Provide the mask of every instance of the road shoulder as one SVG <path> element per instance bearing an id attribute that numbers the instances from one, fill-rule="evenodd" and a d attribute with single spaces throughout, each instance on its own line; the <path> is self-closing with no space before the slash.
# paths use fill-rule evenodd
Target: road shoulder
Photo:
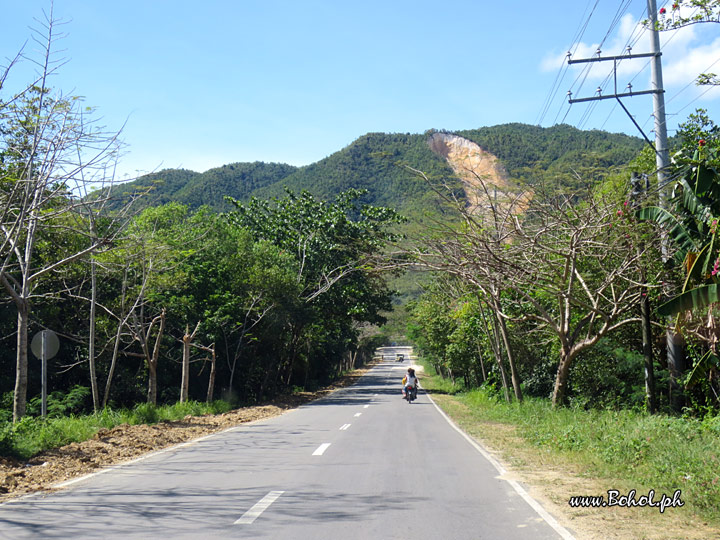
<path id="1" fill-rule="evenodd" d="M 578 540 L 626 540 L 630 539 L 675 540 L 705 540 L 709 538 L 720 538 L 720 530 L 699 519 L 680 508 L 668 508 L 661 514 L 657 508 L 643 507 L 581 508 L 571 508 L 568 501 L 572 496 L 599 495 L 606 494 L 609 489 L 616 489 L 625 494 L 627 486 L 611 485 L 609 480 L 592 477 L 579 467 L 530 444 L 517 435 L 513 426 L 479 420 L 470 413 L 469 408 L 451 395 L 432 394 L 433 399 L 454 422 L 488 451 L 507 471 L 507 478 L 518 482 L 563 526 L 572 532 Z"/>

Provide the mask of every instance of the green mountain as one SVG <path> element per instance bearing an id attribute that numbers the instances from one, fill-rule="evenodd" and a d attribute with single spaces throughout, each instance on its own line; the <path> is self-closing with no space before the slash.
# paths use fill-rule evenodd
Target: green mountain
<path id="1" fill-rule="evenodd" d="M 577 187 L 578 175 L 591 185 L 611 169 L 628 164 L 644 146 L 643 139 L 622 134 L 613 134 L 598 130 L 583 131 L 567 125 L 558 125 L 549 128 L 514 123 L 459 132 L 455 133 L 472 141 L 500 159 L 511 178 L 531 184 L 546 180 L 565 187 Z"/>
<path id="2" fill-rule="evenodd" d="M 122 196 L 147 187 L 154 188 L 142 205 L 156 205 L 175 200 L 195 208 L 205 204 L 222 211 L 229 208 L 225 195 L 244 201 L 253 196 L 264 198 L 282 195 L 285 187 L 294 191 L 307 190 L 319 197 L 330 198 L 351 187 L 368 189 L 365 203 L 393 207 L 408 216 L 419 219 L 427 212 L 438 212 L 434 196 L 426 184 L 401 165 L 407 165 L 460 188 L 451 168 L 444 158 L 434 153 L 428 144 L 429 137 L 437 131 L 431 130 L 423 134 L 401 134 L 369 133 L 324 159 L 304 167 L 262 162 L 229 164 L 200 173 L 184 170 L 166 170 L 144 176 L 135 181 L 116 188 L 116 194 Z M 577 187 L 579 176 L 583 183 L 593 183 L 610 169 L 627 164 L 642 149 L 643 141 L 636 137 L 599 131 L 582 131 L 567 125 L 544 128 L 521 124 L 507 124 L 453 133 L 475 143 L 498 158 L 511 180 L 532 185 L 542 181 L 551 181 L 560 188 Z"/>

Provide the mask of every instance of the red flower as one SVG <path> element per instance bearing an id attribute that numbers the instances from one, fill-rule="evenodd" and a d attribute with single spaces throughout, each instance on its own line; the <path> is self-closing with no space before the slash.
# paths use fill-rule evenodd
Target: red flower
<path id="1" fill-rule="evenodd" d="M 700 139 L 698 142 L 699 146 L 705 146 L 706 142 L 704 139 Z"/>
<path id="2" fill-rule="evenodd" d="M 663 15 L 665 14 L 666 10 L 665 8 L 661 8 L 659 11 L 660 14 Z"/>
<path id="3" fill-rule="evenodd" d="M 678 9 L 679 7 L 678 3 L 674 3 L 672 6 L 673 9 Z"/>

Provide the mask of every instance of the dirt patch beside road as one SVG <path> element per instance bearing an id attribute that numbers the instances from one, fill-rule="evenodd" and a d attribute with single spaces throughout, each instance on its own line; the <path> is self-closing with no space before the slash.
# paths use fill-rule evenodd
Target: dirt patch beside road
<path id="1" fill-rule="evenodd" d="M 351 385 L 373 366 L 353 371 L 329 387 L 316 392 L 303 392 L 281 397 L 267 404 L 234 410 L 224 414 L 195 417 L 189 416 L 181 420 L 150 425 L 118 425 L 111 429 L 100 429 L 92 439 L 44 452 L 24 462 L 0 457 L 0 502 L 38 491 L 52 491 L 56 484 L 114 465 L 129 461 L 145 454 L 225 430 L 238 425 L 279 415 L 286 411 L 324 396 L 339 388 Z"/>

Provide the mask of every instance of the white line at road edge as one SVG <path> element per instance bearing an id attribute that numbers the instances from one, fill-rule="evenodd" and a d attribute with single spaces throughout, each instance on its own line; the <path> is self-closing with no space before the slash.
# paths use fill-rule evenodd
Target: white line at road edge
<path id="1" fill-rule="evenodd" d="M 514 489 L 564 540 L 575 540 L 571 533 L 561 525 L 535 500 L 526 491 L 519 483 L 511 479 L 503 478 L 503 480 L 507 481 Z M 450 425 L 454 429 L 459 433 L 480 453 L 496 468 L 501 475 L 505 475 L 507 471 L 497 460 L 490 455 L 488 451 L 484 448 L 475 440 L 462 430 L 434 401 L 430 395 L 426 392 L 427 396 L 441 415 Z"/>
<path id="2" fill-rule="evenodd" d="M 271 491 L 262 499 L 252 507 L 240 518 L 233 523 L 235 524 L 251 524 L 276 500 L 285 492 L 283 491 Z"/>
<path id="3" fill-rule="evenodd" d="M 314 456 L 318 456 L 323 454 L 331 444 L 332 443 L 323 443 L 314 451 L 312 455 Z"/>

